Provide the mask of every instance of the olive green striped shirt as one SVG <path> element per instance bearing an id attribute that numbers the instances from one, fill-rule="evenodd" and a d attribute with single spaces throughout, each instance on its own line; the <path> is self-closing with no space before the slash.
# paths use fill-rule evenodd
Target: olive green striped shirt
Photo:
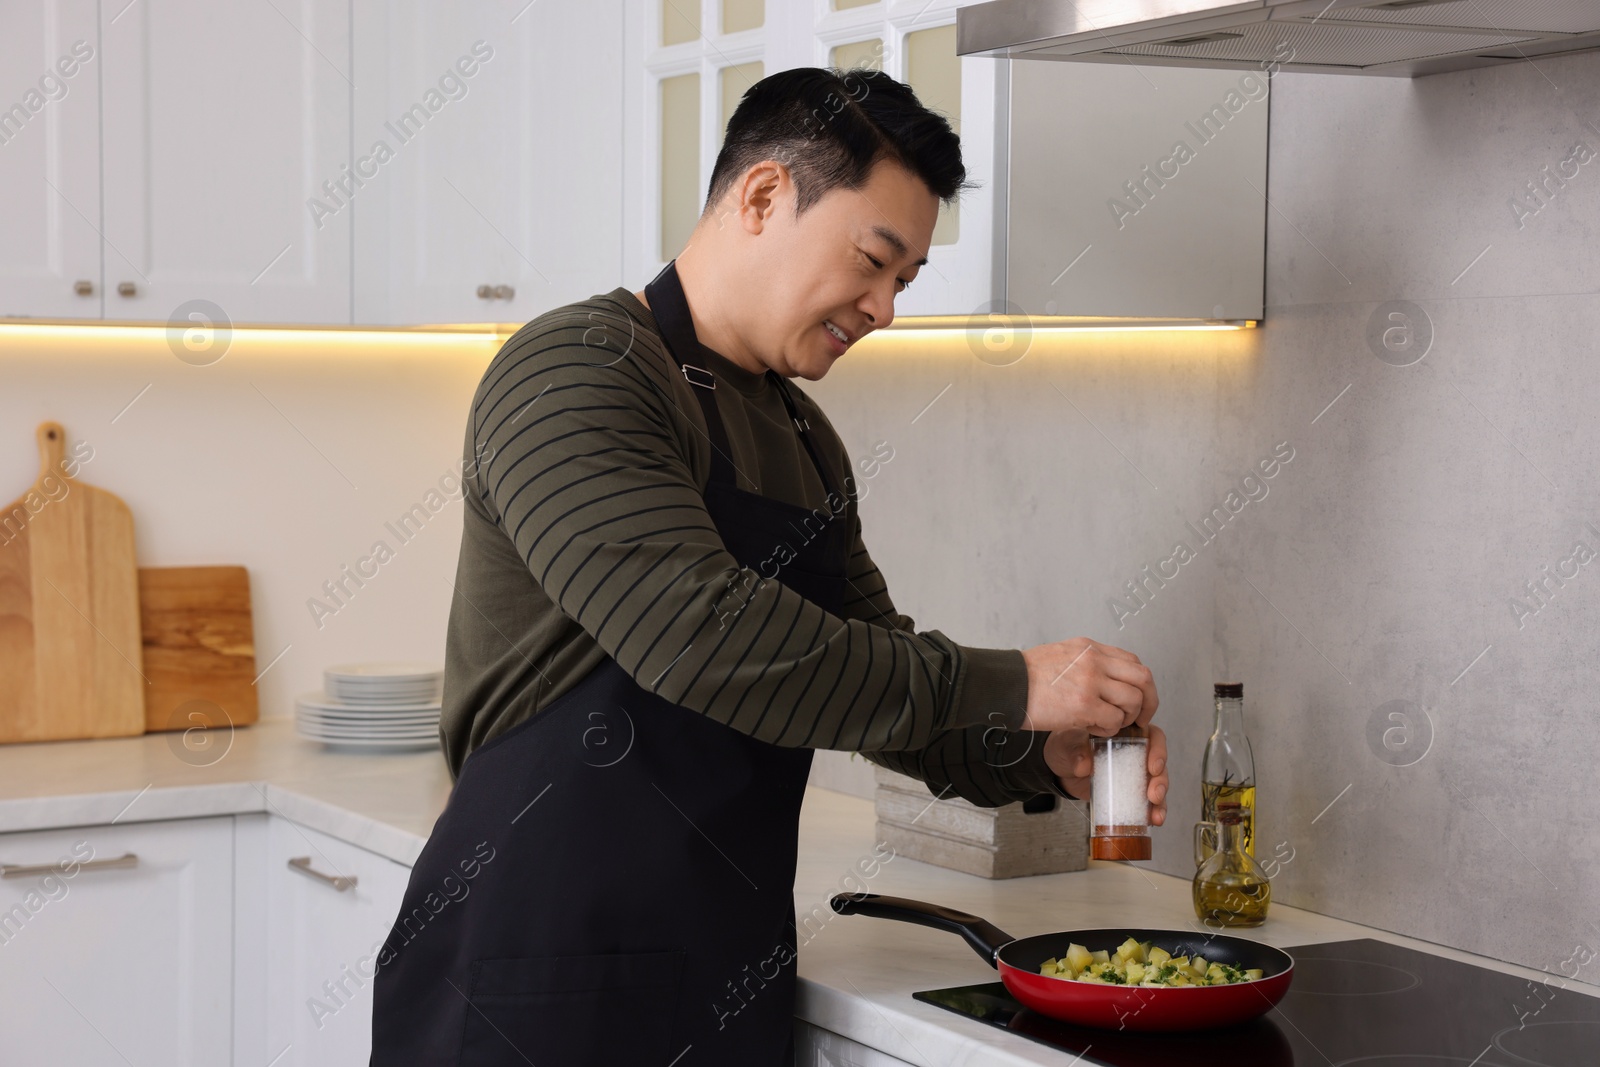
<path id="1" fill-rule="evenodd" d="M 926 782 L 932 791 L 992 806 L 1046 792 L 1064 795 L 1043 761 L 1043 735 L 1020 731 L 1027 695 L 1027 675 L 1019 650 L 966 647 L 897 613 L 855 521 L 843 614 L 831 614 L 755 568 L 741 567 L 724 546 L 703 504 L 712 453 L 699 403 L 663 345 L 651 312 L 622 287 L 546 313 L 525 325 L 497 352 L 474 395 L 465 441 L 464 528 L 448 628 L 441 736 L 452 775 L 475 748 L 547 707 L 609 656 L 643 688 L 769 744 L 849 750 Z M 827 494 L 772 381 L 708 351 L 739 488 L 810 508 L 826 508 Z M 835 484 L 854 493 L 851 459 L 820 408 L 792 384 L 790 389 Z"/>

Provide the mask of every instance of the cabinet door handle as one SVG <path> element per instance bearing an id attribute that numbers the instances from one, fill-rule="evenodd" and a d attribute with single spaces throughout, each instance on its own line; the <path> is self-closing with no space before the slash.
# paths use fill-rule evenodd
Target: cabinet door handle
<path id="1" fill-rule="evenodd" d="M 476 290 L 476 295 L 481 299 L 491 299 L 494 294 L 494 288 L 487 284 L 480 284 Z"/>
<path id="2" fill-rule="evenodd" d="M 63 875 L 64 860 L 51 863 L 23 865 L 0 864 L 0 878 L 19 878 L 40 876 L 52 874 Z M 137 854 L 129 852 L 119 857 L 109 859 L 88 861 L 78 864 L 79 872 L 95 870 L 122 869 L 133 868 L 138 864 Z"/>
<path id="3" fill-rule="evenodd" d="M 494 287 L 493 294 L 494 298 L 509 300 L 514 298 L 515 291 L 512 286 L 502 284 Z"/>
<path id="4" fill-rule="evenodd" d="M 117 291 L 120 296 L 127 297 L 132 297 L 137 295 L 137 288 L 136 284 L 130 281 L 118 282 Z"/>
<path id="5" fill-rule="evenodd" d="M 81 296 L 88 296 L 93 295 L 94 289 L 94 285 L 92 281 L 85 279 L 80 279 L 75 282 L 74 287 L 75 294 Z"/>
<path id="6" fill-rule="evenodd" d="M 343 892 L 355 887 L 359 880 L 353 876 L 331 875 L 312 869 L 310 856 L 299 857 L 289 858 L 287 862 L 289 867 L 317 880 L 321 881 L 333 887 L 336 891 Z"/>

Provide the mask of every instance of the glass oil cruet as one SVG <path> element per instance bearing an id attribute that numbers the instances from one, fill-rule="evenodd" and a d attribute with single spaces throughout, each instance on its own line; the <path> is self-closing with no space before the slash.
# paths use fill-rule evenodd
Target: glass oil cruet
<path id="1" fill-rule="evenodd" d="M 1214 729 L 1207 742 L 1202 765 L 1202 821 L 1215 825 L 1219 803 L 1236 802 L 1240 808 L 1244 850 L 1253 857 L 1256 798 L 1256 780 L 1251 745 L 1245 733 L 1242 683 L 1215 683 L 1214 688 Z M 1197 863 L 1202 861 L 1217 847 L 1213 831 L 1208 831 L 1200 840 Z"/>
<path id="2" fill-rule="evenodd" d="M 1271 894 L 1270 880 L 1264 870 L 1244 847 L 1242 807 L 1235 799 L 1218 803 L 1216 823 L 1196 823 L 1195 834 L 1196 859 L 1200 866 L 1193 880 L 1193 898 L 1197 917 L 1209 927 L 1257 927 L 1265 921 Z M 1202 856 L 1202 846 L 1209 833 L 1217 843 L 1217 847 Z"/>

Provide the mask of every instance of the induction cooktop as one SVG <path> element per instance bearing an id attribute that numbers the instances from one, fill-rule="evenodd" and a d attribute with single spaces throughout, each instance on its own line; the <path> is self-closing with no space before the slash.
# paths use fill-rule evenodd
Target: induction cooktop
<path id="1" fill-rule="evenodd" d="M 1076 1063 L 1123 1067 L 1174 1062 L 1245 1067 L 1600 1067 L 1600 999 L 1564 987 L 1561 974 L 1540 982 L 1370 939 L 1360 939 L 1289 948 L 1296 968 L 1290 991 L 1274 1010 L 1246 1025 L 1206 1032 L 1163 1034 L 1088 1029 L 1059 1022 L 1025 1009 L 997 982 L 918 992 L 915 998 L 1077 1056 Z"/>

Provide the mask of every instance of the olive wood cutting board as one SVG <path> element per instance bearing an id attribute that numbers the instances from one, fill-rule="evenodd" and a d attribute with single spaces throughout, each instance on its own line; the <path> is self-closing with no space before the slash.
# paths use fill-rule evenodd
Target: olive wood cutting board
<path id="1" fill-rule="evenodd" d="M 150 684 L 145 701 L 147 732 L 256 723 L 259 717 L 255 674 L 252 613 L 248 572 L 243 566 L 199 566 L 138 569 L 144 669 Z"/>
<path id="2" fill-rule="evenodd" d="M 66 434 L 60 423 L 44 422 L 36 430 L 42 465 L 38 479 L 26 493 L 0 511 L 0 742 L 139 735 L 146 728 L 133 516 L 126 504 L 115 495 L 69 476 L 76 466 L 64 460 Z"/>

